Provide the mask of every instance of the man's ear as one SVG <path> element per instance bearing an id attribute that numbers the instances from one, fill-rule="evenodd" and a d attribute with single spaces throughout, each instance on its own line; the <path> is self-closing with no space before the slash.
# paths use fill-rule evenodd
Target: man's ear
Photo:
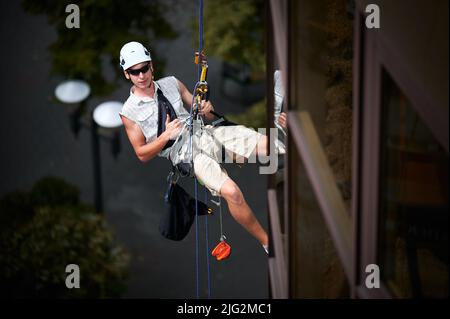
<path id="1" fill-rule="evenodd" d="M 129 74 L 125 71 L 123 71 L 124 73 L 124 77 L 125 75 L 126 79 L 130 80 L 130 78 Z"/>

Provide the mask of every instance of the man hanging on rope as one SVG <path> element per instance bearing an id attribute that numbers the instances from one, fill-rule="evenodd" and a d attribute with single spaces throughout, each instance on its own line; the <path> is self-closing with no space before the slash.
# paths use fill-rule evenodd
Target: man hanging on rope
<path id="1" fill-rule="evenodd" d="M 182 129 L 183 124 L 190 117 L 183 105 L 191 107 L 193 99 L 191 94 L 184 84 L 173 76 L 167 77 L 154 81 L 153 75 L 154 71 L 150 52 L 141 44 L 137 42 L 129 42 L 123 46 L 120 52 L 120 63 L 126 78 L 130 80 L 133 84 L 130 90 L 130 96 L 124 104 L 120 114 L 129 139 L 139 160 L 145 162 L 153 158 L 157 155 L 168 158 L 174 141 Z M 208 133 L 202 134 L 196 142 L 197 151 L 193 156 L 193 167 L 195 175 L 211 192 L 215 196 L 221 196 L 226 200 L 231 214 L 244 228 L 258 240 L 267 252 L 268 242 L 267 234 L 258 221 L 245 200 L 240 188 L 227 174 L 219 164 L 221 160 L 221 152 L 223 148 L 241 158 L 248 158 L 253 155 L 266 155 L 268 141 L 266 136 L 240 125 L 215 127 L 207 125 L 201 130 Z M 212 120 L 214 116 L 210 112 L 214 110 L 213 106 L 210 101 L 202 101 L 199 111 L 207 120 Z M 171 105 L 165 119 L 158 119 L 158 115 L 162 113 L 160 108 L 164 101 Z"/>

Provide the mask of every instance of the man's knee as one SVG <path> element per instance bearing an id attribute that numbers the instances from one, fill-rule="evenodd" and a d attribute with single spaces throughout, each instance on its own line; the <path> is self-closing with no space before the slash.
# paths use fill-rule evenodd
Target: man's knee
<path id="1" fill-rule="evenodd" d="M 232 204 L 238 205 L 242 204 L 244 201 L 243 195 L 238 186 L 230 179 L 228 179 L 224 184 L 221 189 L 221 194 L 227 201 L 231 201 Z"/>
<path id="2" fill-rule="evenodd" d="M 268 151 L 268 140 L 267 136 L 262 136 L 258 142 L 255 150 L 257 155 L 267 155 Z"/>

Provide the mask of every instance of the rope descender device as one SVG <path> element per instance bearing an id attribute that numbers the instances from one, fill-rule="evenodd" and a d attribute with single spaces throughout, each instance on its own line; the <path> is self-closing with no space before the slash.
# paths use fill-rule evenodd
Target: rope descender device
<path id="1" fill-rule="evenodd" d="M 194 110 L 195 114 L 194 118 L 196 118 L 202 100 L 209 100 L 209 86 L 206 80 L 207 76 L 208 66 L 206 57 L 203 51 L 201 53 L 197 52 L 195 54 L 195 64 L 199 65 L 200 63 L 201 68 L 200 77 L 195 87 L 194 94 Z"/>

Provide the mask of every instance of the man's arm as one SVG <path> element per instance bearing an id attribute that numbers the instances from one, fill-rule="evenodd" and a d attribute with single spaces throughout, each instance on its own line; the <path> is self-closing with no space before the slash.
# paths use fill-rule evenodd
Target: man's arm
<path id="1" fill-rule="evenodd" d="M 122 121 L 125 127 L 127 135 L 133 147 L 136 154 L 140 161 L 145 162 L 155 157 L 164 147 L 171 137 L 175 136 L 181 126 L 181 124 L 177 118 L 173 122 L 169 122 L 169 118 L 167 116 L 166 123 L 166 130 L 158 137 L 153 141 L 147 144 L 144 136 L 140 128 L 136 123 L 121 115 Z"/>
<path id="2" fill-rule="evenodd" d="M 192 106 L 192 95 L 183 83 L 177 79 L 177 82 L 179 89 L 180 94 L 185 105 L 189 105 L 189 110 Z"/>

